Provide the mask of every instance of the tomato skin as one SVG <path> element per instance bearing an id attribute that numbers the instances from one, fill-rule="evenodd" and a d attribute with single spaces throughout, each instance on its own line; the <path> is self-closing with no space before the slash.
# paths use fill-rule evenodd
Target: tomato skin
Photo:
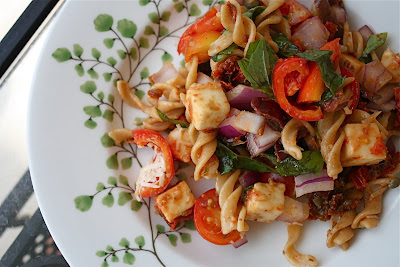
<path id="1" fill-rule="evenodd" d="M 233 231 L 226 235 L 223 234 L 221 228 L 221 223 L 220 219 L 221 209 L 219 205 L 219 199 L 214 188 L 202 194 L 197 200 L 194 207 L 194 223 L 197 230 L 200 235 L 206 240 L 214 244 L 219 245 L 227 245 L 231 244 L 235 242 L 241 238 L 240 233 L 236 230 Z"/>
<path id="2" fill-rule="evenodd" d="M 192 37 L 186 48 L 185 57 L 185 62 L 189 62 L 192 57 L 196 55 L 198 58 L 199 64 L 207 61 L 211 58 L 208 54 L 208 50 L 210 49 L 210 45 L 221 36 L 221 33 L 217 31 L 208 31 L 206 32 L 200 33 L 193 36 Z"/>
<path id="3" fill-rule="evenodd" d="M 193 36 L 204 32 L 211 31 L 217 31 L 221 33 L 224 28 L 221 23 L 221 19 L 216 16 L 217 10 L 214 6 L 210 11 L 206 13 L 203 17 L 199 19 L 187 29 L 182 35 L 179 42 L 177 50 L 179 54 L 183 53 L 185 55 L 187 47 L 188 47 L 189 43 L 193 37 Z"/>
<path id="4" fill-rule="evenodd" d="M 354 81 L 347 85 L 343 90 L 346 92 L 346 90 L 350 90 L 351 95 L 350 98 L 348 105 L 349 110 L 354 111 L 357 107 L 359 101 L 360 95 L 360 86 L 356 77 L 348 68 L 344 67 L 340 67 L 341 72 L 342 76 L 351 77 L 355 78 L 354 79 Z"/>
<path id="5" fill-rule="evenodd" d="M 297 106 L 289 101 L 285 88 L 285 77 L 291 73 L 294 72 L 304 73 L 308 72 L 308 67 L 307 60 L 297 57 L 291 57 L 286 59 L 280 59 L 277 63 L 274 69 L 273 74 L 273 87 L 274 93 L 281 108 L 288 114 L 294 118 L 301 120 L 310 121 L 317 121 L 323 118 L 322 111 L 320 107 L 313 106 L 301 107 Z"/>
<path id="6" fill-rule="evenodd" d="M 283 15 L 288 16 L 288 21 L 291 26 L 296 25 L 302 22 L 311 17 L 311 14 L 307 8 L 303 5 L 294 0 L 286 0 L 284 4 L 279 8 Z"/>
<path id="7" fill-rule="evenodd" d="M 150 197 L 158 194 L 164 191 L 170 183 L 175 174 L 172 152 L 166 140 L 159 133 L 152 130 L 144 129 L 137 129 L 133 130 L 132 129 L 133 139 L 127 142 L 134 143 L 140 146 L 145 146 L 149 143 L 155 145 L 154 149 L 162 153 L 165 161 L 166 167 L 166 178 L 165 176 L 166 181 L 163 187 L 158 188 L 142 187 L 141 188 L 139 193 L 141 197 Z"/>

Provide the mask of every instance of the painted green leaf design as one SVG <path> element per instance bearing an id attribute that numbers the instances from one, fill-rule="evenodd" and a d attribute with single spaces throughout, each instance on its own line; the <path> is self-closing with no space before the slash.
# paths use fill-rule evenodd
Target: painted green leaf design
<path id="1" fill-rule="evenodd" d="M 108 95 L 108 100 L 110 103 L 114 103 L 114 96 L 111 94 Z"/>
<path id="2" fill-rule="evenodd" d="M 102 204 L 108 207 L 112 207 L 114 203 L 114 198 L 112 194 L 110 193 L 108 193 L 102 200 Z"/>
<path id="3" fill-rule="evenodd" d="M 107 254 L 106 253 L 105 251 L 100 251 L 102 250 L 98 251 L 97 250 L 96 255 L 99 257 L 103 257 Z"/>
<path id="4" fill-rule="evenodd" d="M 71 52 L 66 48 L 58 48 L 53 52 L 52 57 L 56 59 L 57 62 L 64 62 L 72 58 Z"/>
<path id="5" fill-rule="evenodd" d="M 117 179 L 115 177 L 111 176 L 108 178 L 108 179 L 107 183 L 114 186 L 117 184 Z"/>
<path id="6" fill-rule="evenodd" d="M 140 73 L 140 77 L 143 79 L 148 78 L 149 76 L 149 71 L 147 67 L 145 67 L 145 69 L 144 67 Z"/>
<path id="7" fill-rule="evenodd" d="M 105 133 L 100 139 L 101 143 L 103 146 L 104 147 L 111 147 L 115 145 L 115 144 L 112 138 L 110 137 L 109 137 L 108 133 Z"/>
<path id="8" fill-rule="evenodd" d="M 108 109 L 106 110 L 105 110 L 102 117 L 107 120 L 111 122 L 113 121 L 113 118 L 114 112 Z"/>
<path id="9" fill-rule="evenodd" d="M 139 99 L 142 99 L 145 94 L 146 93 L 142 90 L 137 89 L 136 91 L 135 89 L 135 95 L 138 96 Z"/>
<path id="10" fill-rule="evenodd" d="M 111 252 L 114 251 L 113 246 L 112 248 L 109 244 L 106 248 L 106 252 L 107 251 Z"/>
<path id="11" fill-rule="evenodd" d="M 82 86 L 81 84 L 80 89 L 83 93 L 90 94 L 91 94 L 96 91 L 97 87 L 94 81 L 89 81 L 85 82 Z"/>
<path id="12" fill-rule="evenodd" d="M 130 243 L 126 238 L 122 238 L 119 243 L 119 246 L 124 247 L 129 247 Z"/>
<path id="13" fill-rule="evenodd" d="M 161 16 L 161 20 L 166 22 L 169 21 L 171 14 L 172 13 L 168 11 L 164 11 Z"/>
<path id="14" fill-rule="evenodd" d="M 117 50 L 118 55 L 120 58 L 121 59 L 125 59 L 126 57 L 126 52 L 123 50 Z"/>
<path id="15" fill-rule="evenodd" d="M 177 3 L 174 5 L 174 7 L 178 13 L 182 12 L 182 11 L 184 8 L 184 4 L 181 2 Z"/>
<path id="16" fill-rule="evenodd" d="M 143 6 L 147 5 L 150 1 L 151 0 L 139 0 L 139 4 L 142 6 Z"/>
<path id="17" fill-rule="evenodd" d="M 101 265 L 101 267 L 109 267 L 109 265 L 107 261 L 103 261 Z"/>
<path id="18" fill-rule="evenodd" d="M 97 95 L 97 97 L 101 100 L 103 100 L 105 95 L 104 96 L 104 92 L 100 91 Z"/>
<path id="19" fill-rule="evenodd" d="M 191 241 L 191 235 L 188 233 L 183 233 L 179 236 L 181 237 L 181 241 L 184 243 L 190 243 Z"/>
<path id="20" fill-rule="evenodd" d="M 112 77 L 112 73 L 103 73 L 103 77 L 106 82 L 109 82 L 110 81 Z"/>
<path id="21" fill-rule="evenodd" d="M 132 165 L 132 158 L 125 158 L 121 160 L 121 165 L 123 170 L 129 169 Z"/>
<path id="22" fill-rule="evenodd" d="M 119 262 L 119 257 L 118 259 L 117 255 L 113 255 L 111 258 L 111 262 L 115 262 L 113 263 Z"/>
<path id="23" fill-rule="evenodd" d="M 128 178 L 126 176 L 122 175 L 120 175 L 119 178 L 119 182 L 120 184 L 128 186 L 129 182 L 128 184 Z"/>
<path id="24" fill-rule="evenodd" d="M 217 3 L 220 5 L 226 4 L 225 3 L 225 1 L 223 0 L 221 0 Z"/>
<path id="25" fill-rule="evenodd" d="M 203 5 L 204 5 L 208 6 L 212 4 L 213 2 L 213 0 L 204 0 L 202 1 Z"/>
<path id="26" fill-rule="evenodd" d="M 101 53 L 98 49 L 94 48 L 92 48 L 92 54 L 93 58 L 98 59 L 101 57 Z"/>
<path id="27" fill-rule="evenodd" d="M 89 69 L 88 71 L 87 69 L 87 72 L 90 76 L 92 79 L 98 79 L 99 76 L 97 72 L 93 69 Z"/>
<path id="28" fill-rule="evenodd" d="M 100 32 L 102 32 L 109 31 L 111 28 L 113 24 L 113 17 L 107 14 L 101 14 L 97 16 L 94 21 L 95 29 Z"/>
<path id="29" fill-rule="evenodd" d="M 148 16 L 148 17 L 152 23 L 157 24 L 159 23 L 159 18 L 157 13 L 155 12 L 151 12 L 153 13 L 149 13 Z"/>
<path id="30" fill-rule="evenodd" d="M 147 48 L 145 49 L 149 48 L 149 42 L 147 38 L 142 37 L 139 39 L 139 43 L 140 47 Z"/>
<path id="31" fill-rule="evenodd" d="M 78 75 L 78 76 L 82 77 L 84 74 L 84 70 L 82 65 L 81 64 L 77 64 L 76 66 L 75 64 L 75 69 Z"/>
<path id="32" fill-rule="evenodd" d="M 171 234 L 169 235 L 168 236 L 169 242 L 170 242 L 172 246 L 176 247 L 177 245 L 177 239 L 178 239 L 176 235 L 172 234 Z"/>
<path id="33" fill-rule="evenodd" d="M 115 66 L 117 63 L 116 59 L 114 57 L 111 57 L 107 58 L 107 61 L 110 65 Z"/>
<path id="34" fill-rule="evenodd" d="M 177 179 L 181 181 L 184 181 L 188 178 L 187 177 L 186 173 L 180 173 L 176 175 Z"/>
<path id="35" fill-rule="evenodd" d="M 94 129 L 97 125 L 97 123 L 91 119 L 89 119 L 84 122 L 84 126 L 90 129 Z"/>
<path id="36" fill-rule="evenodd" d="M 92 202 L 92 197 L 87 195 L 82 195 L 80 196 L 79 196 L 74 199 L 75 207 L 79 210 L 83 212 L 87 211 L 91 208 Z"/>
<path id="37" fill-rule="evenodd" d="M 121 79 L 117 78 L 113 80 L 113 85 L 116 86 L 117 86 L 117 82 Z"/>
<path id="38" fill-rule="evenodd" d="M 79 44 L 74 44 L 73 47 L 73 52 L 75 56 L 80 57 L 82 56 L 84 50 L 83 49 Z"/>
<path id="39" fill-rule="evenodd" d="M 143 236 L 139 236 L 137 237 L 136 237 L 134 241 L 135 241 L 135 243 L 140 247 L 138 248 L 142 248 L 145 244 L 145 240 Z"/>
<path id="40" fill-rule="evenodd" d="M 159 35 L 162 37 L 167 35 L 169 32 L 168 28 L 164 27 L 166 26 L 161 26 L 160 29 Z"/>
<path id="41" fill-rule="evenodd" d="M 115 154 L 111 156 L 106 160 L 106 164 L 109 169 L 112 169 L 117 170 L 119 166 L 118 159 L 117 160 L 117 155 Z"/>
<path id="42" fill-rule="evenodd" d="M 183 58 L 180 62 L 180 66 L 185 67 L 185 65 L 186 63 L 184 59 Z"/>
<path id="43" fill-rule="evenodd" d="M 198 4 L 192 4 L 190 7 L 189 11 L 189 15 L 192 16 L 199 16 L 201 15 L 201 11 L 197 5 Z"/>
<path id="44" fill-rule="evenodd" d="M 173 57 L 168 53 L 166 51 L 162 57 L 163 64 L 164 63 L 167 61 L 172 61 L 173 59 Z"/>
<path id="45" fill-rule="evenodd" d="M 97 192 L 98 191 L 101 191 L 105 189 L 105 185 L 103 183 L 99 182 L 96 187 Z"/>
<path id="46" fill-rule="evenodd" d="M 171 0 L 174 2 L 178 2 L 180 0 Z"/>
<path id="47" fill-rule="evenodd" d="M 130 51 L 130 55 L 132 59 L 137 60 L 137 52 L 136 48 L 131 48 Z"/>
<path id="48" fill-rule="evenodd" d="M 132 195 L 130 193 L 126 192 L 120 192 L 118 198 L 118 205 L 122 206 L 128 202 L 129 201 L 133 199 Z"/>
<path id="49" fill-rule="evenodd" d="M 94 118 L 94 117 L 98 117 L 101 116 L 101 111 L 99 107 L 97 106 L 85 106 L 83 109 L 86 114 Z"/>
<path id="50" fill-rule="evenodd" d="M 137 29 L 137 25 L 132 21 L 127 19 L 121 19 L 123 20 L 119 20 L 117 24 L 117 29 L 121 34 L 123 37 L 128 38 L 133 38 L 136 33 Z"/>
<path id="51" fill-rule="evenodd" d="M 155 33 L 153 28 L 152 27 L 148 25 L 148 26 L 145 27 L 144 34 L 147 35 L 151 35 Z"/>
<path id="52" fill-rule="evenodd" d="M 136 200 L 132 200 L 131 204 L 131 208 L 133 211 L 137 211 L 140 210 L 140 209 L 143 204 L 143 203 Z"/>
<path id="53" fill-rule="evenodd" d="M 165 231 L 165 227 L 162 225 L 158 224 L 157 223 L 156 228 L 159 233 L 164 233 Z"/>
<path id="54" fill-rule="evenodd" d="M 135 256 L 132 254 L 128 252 L 125 252 L 124 256 L 123 257 L 123 262 L 126 264 L 133 265 L 135 261 Z"/>
<path id="55" fill-rule="evenodd" d="M 113 47 L 115 39 L 111 38 L 105 38 L 103 41 L 104 45 L 108 48 L 111 49 Z"/>
<path id="56" fill-rule="evenodd" d="M 189 219 L 191 220 L 185 220 L 184 223 L 184 227 L 190 230 L 196 230 L 196 227 L 195 227 L 193 219 Z"/>

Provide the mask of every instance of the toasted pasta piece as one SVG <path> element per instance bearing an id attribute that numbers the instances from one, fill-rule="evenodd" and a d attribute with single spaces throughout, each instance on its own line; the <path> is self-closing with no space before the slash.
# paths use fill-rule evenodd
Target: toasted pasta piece
<path id="1" fill-rule="evenodd" d="M 270 33 L 270 25 L 279 24 L 283 18 L 281 13 L 278 9 L 264 19 L 261 23 L 257 25 L 257 39 L 262 39 L 263 37 L 275 52 L 278 52 L 279 48 L 277 44 L 273 41 L 271 36 Z M 259 16 L 262 15 L 261 13 Z"/>
<path id="2" fill-rule="evenodd" d="M 351 228 L 352 223 L 357 213 L 353 210 L 347 211 L 341 215 L 332 215 L 330 221 L 330 225 L 331 229 L 328 231 L 326 244 L 328 248 L 334 247 L 335 246 L 339 246 L 343 251 L 347 250 L 349 246 L 348 242 L 354 235 L 354 229 Z"/>
<path id="3" fill-rule="evenodd" d="M 378 215 L 380 214 L 382 206 L 382 196 L 384 192 L 388 189 L 388 184 L 396 177 L 385 177 L 387 178 L 382 178 L 374 180 L 368 183 L 368 185 L 364 191 L 364 208 L 355 218 L 351 226 L 353 229 L 358 228 L 365 228 L 370 229 L 375 227 L 379 224 L 379 219 Z"/>
<path id="4" fill-rule="evenodd" d="M 118 128 L 120 129 L 115 129 L 109 132 L 108 134 L 111 139 L 113 139 L 114 143 L 117 145 L 119 145 L 124 141 L 128 139 L 133 138 L 132 130 L 124 128 Z"/>
<path id="5" fill-rule="evenodd" d="M 343 44 L 346 49 L 346 51 L 345 52 L 353 54 L 356 58 L 360 58 L 364 50 L 364 42 L 361 34 L 357 31 L 350 31 L 348 22 L 346 21 L 344 25 Z"/>
<path id="6" fill-rule="evenodd" d="M 242 191 L 242 186 L 235 187 L 236 184 L 240 175 L 240 170 L 236 170 L 235 172 L 221 176 L 217 176 L 216 183 L 216 189 L 219 196 L 219 204 L 221 208 L 221 228 L 223 234 L 227 234 L 234 230 L 238 230 L 240 232 L 248 231 L 249 228 L 247 224 L 244 220 L 246 215 L 246 208 L 242 205 L 238 203 L 240 199 Z"/>
<path id="7" fill-rule="evenodd" d="M 318 266 L 318 262 L 314 256 L 301 254 L 296 250 L 295 245 L 295 244 L 299 237 L 300 236 L 301 224 L 296 223 L 292 224 L 287 223 L 288 240 L 283 251 L 283 253 L 288 261 L 293 265 L 295 266 L 302 267 L 311 267 Z"/>
<path id="8" fill-rule="evenodd" d="M 186 67 L 188 71 L 187 77 L 186 78 L 186 82 L 185 86 L 186 90 L 188 90 L 192 84 L 196 82 L 197 78 L 198 61 L 198 57 L 197 56 L 193 56 L 190 62 L 186 63 Z"/>
<path id="9" fill-rule="evenodd" d="M 282 144 L 286 152 L 293 157 L 298 160 L 302 159 L 302 150 L 297 144 L 297 135 L 299 131 L 302 127 L 305 127 L 309 132 L 311 136 L 316 136 L 316 133 L 314 127 L 308 122 L 295 119 L 292 119 L 285 125 L 282 131 L 281 136 Z"/>
<path id="10" fill-rule="evenodd" d="M 209 56 L 213 56 L 217 54 L 223 50 L 229 47 L 233 42 L 233 35 L 232 33 L 229 33 L 225 34 L 221 34 L 221 36 L 215 41 L 210 45 L 210 49 L 208 50 L 208 54 Z"/>
<path id="11" fill-rule="evenodd" d="M 216 150 L 217 144 L 216 136 L 218 132 L 215 130 L 210 132 L 199 132 L 191 152 L 191 156 L 192 160 L 195 165 L 194 178 L 197 181 L 203 177 L 208 179 L 211 178 L 216 178 L 218 174 L 218 167 L 219 163 L 218 159 L 214 154 Z"/>

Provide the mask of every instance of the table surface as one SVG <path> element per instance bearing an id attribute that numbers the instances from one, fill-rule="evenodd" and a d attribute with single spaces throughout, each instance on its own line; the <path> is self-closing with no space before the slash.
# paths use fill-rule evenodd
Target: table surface
<path id="1" fill-rule="evenodd" d="M 28 100 L 35 67 L 42 47 L 45 41 L 52 23 L 51 19 L 24 52 L 18 63 L 12 70 L 0 86 L 0 138 L 1 142 L 0 155 L 0 167 L 1 171 L 0 186 L 0 266 L 18 266 L 29 263 L 25 266 L 43 266 L 45 265 L 33 257 L 47 255 L 55 255 L 59 253 L 43 222 L 32 187 L 28 167 L 26 136 L 26 125 Z M 25 9 L 32 2 L 28 0 L 13 0 L 11 5 L 9 0 L 0 0 L 0 6 L 5 7 L 0 9 L 0 40 L 4 37 Z M 26 243 L 21 251 L 21 240 Z M 23 251 L 25 255 L 14 255 Z"/>

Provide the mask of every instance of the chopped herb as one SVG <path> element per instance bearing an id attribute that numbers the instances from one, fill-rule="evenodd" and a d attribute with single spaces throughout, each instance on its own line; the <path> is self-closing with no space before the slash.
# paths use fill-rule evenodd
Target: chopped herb
<path id="1" fill-rule="evenodd" d="M 245 7 L 248 9 L 249 9 L 259 6 L 260 2 L 257 0 L 245 0 L 244 3 Z"/>
<path id="2" fill-rule="evenodd" d="M 294 56 L 300 52 L 296 45 L 295 45 L 291 42 L 289 40 L 283 33 L 277 33 L 279 34 L 274 34 L 271 36 L 274 42 L 278 45 L 279 49 L 279 54 L 283 57 L 289 57 Z"/>
<path id="3" fill-rule="evenodd" d="M 367 41 L 366 46 L 363 52 L 362 56 L 366 56 L 384 44 L 387 38 L 387 32 L 383 32 L 385 33 L 381 33 L 373 35 L 370 36 Z"/>
<path id="4" fill-rule="evenodd" d="M 257 6 L 250 9 L 241 15 L 247 17 L 253 20 L 254 21 L 258 15 L 259 15 L 267 8 L 264 6 Z"/>
<path id="5" fill-rule="evenodd" d="M 372 62 L 372 58 L 371 55 L 367 55 L 365 56 L 361 56 L 358 60 L 362 62 L 367 64 L 368 63 Z"/>
<path id="6" fill-rule="evenodd" d="M 212 57 L 212 59 L 214 62 L 218 62 L 225 59 L 229 55 L 237 48 L 237 45 L 234 43 L 233 42 L 230 46 L 225 49 L 221 51 L 217 54 Z"/>
<path id="7" fill-rule="evenodd" d="M 177 124 L 184 128 L 188 128 L 190 124 L 189 123 L 177 120 L 170 119 L 167 115 L 158 109 L 156 108 L 158 116 L 159 116 L 161 120 L 165 122 L 169 122 L 175 124 Z"/>

